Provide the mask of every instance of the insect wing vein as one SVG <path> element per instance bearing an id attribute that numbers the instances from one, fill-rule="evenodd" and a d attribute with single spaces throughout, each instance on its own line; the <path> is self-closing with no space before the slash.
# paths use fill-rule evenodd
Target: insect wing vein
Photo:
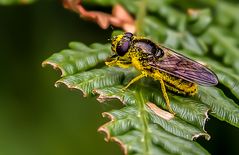
<path id="1" fill-rule="evenodd" d="M 199 63 L 181 55 L 177 53 L 170 49 L 161 46 L 160 48 L 161 48 L 165 51 L 165 55 L 162 59 L 158 60 L 153 59 L 155 60 L 149 62 L 149 65 L 155 69 L 162 71 L 179 78 L 202 85 L 208 85 L 206 86 L 216 85 L 218 82 L 216 75 L 210 70 L 206 67 Z"/>

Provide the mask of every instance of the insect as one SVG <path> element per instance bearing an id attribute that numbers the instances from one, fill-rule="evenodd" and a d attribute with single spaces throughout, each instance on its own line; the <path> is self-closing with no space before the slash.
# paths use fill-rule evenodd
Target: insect
<path id="1" fill-rule="evenodd" d="M 111 66 L 115 65 L 123 68 L 127 68 L 133 65 L 141 73 L 131 80 L 123 89 L 125 89 L 135 82 L 144 77 L 151 77 L 160 82 L 161 86 L 162 93 L 166 103 L 167 108 L 171 113 L 175 114 L 170 106 L 169 98 L 167 94 L 166 89 L 170 90 L 179 94 L 188 95 L 192 96 L 196 94 L 198 88 L 197 84 L 207 86 L 212 86 L 217 84 L 218 82 L 217 76 L 209 69 L 203 65 L 180 54 L 171 49 L 156 43 L 146 38 L 136 36 L 129 32 L 115 36 L 112 39 L 112 44 L 111 48 L 114 54 L 113 56 L 106 61 L 106 65 Z"/>

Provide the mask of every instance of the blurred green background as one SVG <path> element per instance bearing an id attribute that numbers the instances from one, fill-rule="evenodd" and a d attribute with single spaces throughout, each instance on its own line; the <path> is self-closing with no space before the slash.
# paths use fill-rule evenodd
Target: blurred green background
<path id="1" fill-rule="evenodd" d="M 0 90 L 0 155 L 78 155 L 85 154 L 89 155 L 100 154 L 122 154 L 119 147 L 114 143 L 107 143 L 102 139 L 105 137 L 97 132 L 97 128 L 108 120 L 101 118 L 101 113 L 118 106 L 111 103 L 110 105 L 100 104 L 93 98 L 83 98 L 79 91 L 71 90 L 64 87 L 54 88 L 54 82 L 59 79 L 60 73 L 48 67 L 43 69 L 41 66 L 41 62 L 52 54 L 66 48 L 71 41 L 80 41 L 88 44 L 96 42 L 106 43 L 111 34 L 111 30 L 101 30 L 96 24 L 81 20 L 76 14 L 64 9 L 59 1 L 41 1 L 31 5 L 19 6 L 0 6 L 0 79 L 1 83 Z M 239 130 L 231 125 L 219 121 L 211 117 L 207 124 L 206 129 L 212 137 L 209 142 L 201 138 L 197 141 L 213 154 L 239 154 Z"/>

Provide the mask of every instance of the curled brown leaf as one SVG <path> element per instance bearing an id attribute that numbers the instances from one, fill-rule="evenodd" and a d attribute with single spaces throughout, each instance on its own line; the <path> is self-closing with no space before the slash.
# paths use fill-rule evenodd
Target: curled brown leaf
<path id="1" fill-rule="evenodd" d="M 81 18 L 92 21 L 96 22 L 102 29 L 107 29 L 110 25 L 121 28 L 125 31 L 134 33 L 136 29 L 135 26 L 135 22 L 132 16 L 119 4 L 114 5 L 112 10 L 112 14 L 104 13 L 106 12 L 96 11 L 89 11 L 84 8 L 81 2 L 83 1 L 81 0 L 63 0 L 63 3 L 64 7 L 73 11 L 80 15 Z"/>

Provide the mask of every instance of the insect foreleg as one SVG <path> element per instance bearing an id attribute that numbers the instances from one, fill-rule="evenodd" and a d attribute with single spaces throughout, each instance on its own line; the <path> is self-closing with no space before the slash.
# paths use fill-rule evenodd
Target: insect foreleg
<path id="1" fill-rule="evenodd" d="M 124 90 L 125 90 L 132 84 L 137 81 L 146 76 L 145 74 L 141 74 L 139 75 L 130 81 L 123 89 Z"/>
<path id="2" fill-rule="evenodd" d="M 118 57 L 116 58 L 115 58 L 110 61 L 105 62 L 106 65 L 109 66 L 118 66 L 122 68 L 127 68 L 131 66 L 131 62 L 127 60 L 122 59 Z"/>
<path id="3" fill-rule="evenodd" d="M 175 114 L 175 113 L 171 108 L 170 103 L 166 90 L 164 82 L 161 78 L 160 80 L 161 88 L 164 99 L 165 99 L 166 105 L 169 111 L 173 114 Z"/>

